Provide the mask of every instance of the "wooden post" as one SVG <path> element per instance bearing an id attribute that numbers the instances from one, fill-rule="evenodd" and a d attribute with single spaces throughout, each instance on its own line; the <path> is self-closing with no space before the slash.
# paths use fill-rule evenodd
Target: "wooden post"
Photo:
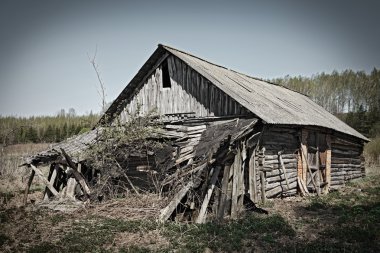
<path id="1" fill-rule="evenodd" d="M 325 170 L 326 176 L 326 182 L 327 182 L 326 186 L 325 186 L 323 191 L 324 193 L 328 193 L 331 185 L 331 148 L 331 135 L 327 134 L 326 137 L 327 147 L 328 147 L 326 151 L 326 166 Z"/>
<path id="2" fill-rule="evenodd" d="M 227 206 L 225 206 L 226 210 L 227 210 L 228 214 L 231 214 L 232 204 L 232 197 L 233 181 L 234 169 L 234 165 L 233 163 L 230 167 L 228 179 L 227 194 L 227 198 L 226 202 Z"/>
<path id="3" fill-rule="evenodd" d="M 257 203 L 257 197 L 256 178 L 255 154 L 256 150 L 254 149 L 253 148 L 252 153 L 249 162 L 249 188 L 250 198 L 252 202 Z"/>
<path id="4" fill-rule="evenodd" d="M 75 178 L 69 178 L 67 184 L 66 193 L 66 197 L 73 198 L 74 198 L 75 192 L 76 181 Z"/>
<path id="5" fill-rule="evenodd" d="M 237 149 L 237 155 L 236 153 L 235 158 L 233 166 L 233 175 L 232 190 L 232 194 L 231 213 L 231 218 L 233 219 L 237 218 L 238 204 L 239 184 L 240 179 L 241 163 L 240 164 L 241 155 L 240 148 Z"/>
<path id="6" fill-rule="evenodd" d="M 297 175 L 300 180 L 303 181 L 303 164 L 302 153 L 301 148 L 302 148 L 300 145 L 300 150 L 298 150 L 297 155 Z"/>
<path id="7" fill-rule="evenodd" d="M 35 171 L 33 170 L 32 170 L 31 174 L 25 187 L 24 195 L 23 204 L 26 205 L 27 203 L 27 199 L 30 187 L 35 175 Z"/>
<path id="8" fill-rule="evenodd" d="M 317 142 L 317 152 L 315 153 L 316 157 L 315 160 L 315 164 L 317 171 L 317 184 L 316 182 L 317 190 L 317 194 L 320 195 L 321 193 L 321 173 L 319 163 L 319 135 L 317 132 L 316 144 Z"/>
<path id="9" fill-rule="evenodd" d="M 306 184 L 307 180 L 307 143 L 308 132 L 306 129 L 302 129 L 301 140 L 301 148 L 302 166 L 302 177 L 303 183 L 307 186 Z"/>
<path id="10" fill-rule="evenodd" d="M 241 162 L 239 168 L 239 180 L 238 199 L 238 212 L 242 209 L 245 191 L 244 179 L 245 161 L 247 157 L 247 153 L 245 145 L 243 141 L 241 156 Z"/>
<path id="11" fill-rule="evenodd" d="M 263 171 L 260 172 L 261 188 L 261 196 L 262 202 L 264 205 L 266 201 L 265 188 L 265 183 L 266 185 L 264 173 Z"/>
<path id="12" fill-rule="evenodd" d="M 224 215 L 225 207 L 227 200 L 227 195 L 229 178 L 230 170 L 231 165 L 225 165 L 223 174 L 222 185 L 222 189 L 220 198 L 220 202 L 218 210 L 217 219 L 219 220 L 223 219 Z"/>
<path id="13" fill-rule="evenodd" d="M 215 184 L 217 180 L 220 171 L 220 167 L 218 165 L 214 170 L 212 177 L 210 181 L 210 185 L 209 186 L 203 202 L 197 218 L 196 223 L 204 223 L 206 219 L 206 215 L 207 207 L 212 195 L 212 193 L 215 187 Z"/>

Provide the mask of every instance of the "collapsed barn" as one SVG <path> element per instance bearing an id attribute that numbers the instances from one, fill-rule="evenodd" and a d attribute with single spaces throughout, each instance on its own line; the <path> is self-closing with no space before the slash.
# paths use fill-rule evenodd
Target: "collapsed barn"
<path id="1" fill-rule="evenodd" d="M 283 197 L 299 194 L 323 194 L 343 186 L 348 180 L 365 176 L 363 146 L 368 139 L 329 113 L 306 96 L 281 86 L 266 82 L 211 63 L 192 55 L 167 46 L 159 45 L 157 49 L 107 110 L 93 131 L 57 144 L 51 149 L 29 158 L 25 164 L 33 169 L 25 193 L 25 197 L 35 174 L 43 178 L 38 166 L 42 164 L 51 164 L 49 177 L 43 179 L 47 187 L 44 199 L 56 197 L 64 198 L 87 199 L 92 193 L 91 188 L 98 183 L 98 172 L 86 163 L 84 152 L 91 145 L 96 145 L 104 129 L 117 127 L 131 120 L 132 115 L 143 117 L 153 111 L 160 115 L 161 128 L 150 139 L 166 145 L 155 148 L 125 153 L 123 163 L 117 161 L 116 165 L 125 172 L 126 186 L 138 194 L 139 188 L 158 191 L 167 197 L 169 201 L 159 214 L 159 219 L 163 221 L 180 215 L 189 220 L 200 223 L 210 220 L 227 217 L 236 218 L 244 210 L 259 202 L 265 202 L 266 198 Z"/>

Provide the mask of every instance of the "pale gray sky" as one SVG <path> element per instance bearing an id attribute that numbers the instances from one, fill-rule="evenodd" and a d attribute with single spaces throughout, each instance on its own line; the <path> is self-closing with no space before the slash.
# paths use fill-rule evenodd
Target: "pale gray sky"
<path id="1" fill-rule="evenodd" d="M 380 1 L 313 1 L 209 1 L 63 1 L 53 0 L 39 1 L 1 0 L 0 5 L 0 115 L 53 115 L 62 108 L 67 109 L 71 107 L 81 114 L 91 111 L 99 112 L 101 100 L 95 89 L 98 85 L 95 73 L 88 60 L 87 53 L 92 54 L 98 46 L 97 62 L 107 89 L 107 100 L 111 101 L 116 97 L 160 43 L 166 44 L 189 52 L 213 62 L 250 75 L 266 79 L 291 75 L 310 75 L 320 72 L 349 69 L 370 71 L 375 67 L 380 68 L 380 14 Z"/>

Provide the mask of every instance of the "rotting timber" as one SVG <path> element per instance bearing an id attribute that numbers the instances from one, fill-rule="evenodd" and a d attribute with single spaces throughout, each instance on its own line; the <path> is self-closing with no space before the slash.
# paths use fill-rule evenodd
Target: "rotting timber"
<path id="1" fill-rule="evenodd" d="M 201 223 L 212 220 L 219 220 L 227 217 L 235 219 L 250 206 L 263 202 L 268 198 L 285 197 L 294 195 L 323 194 L 334 188 L 344 185 L 347 180 L 365 176 L 361 147 L 341 136 L 314 129 L 266 125 L 256 118 L 248 116 L 239 118 L 229 117 L 189 117 L 165 122 L 155 138 L 170 145 L 162 149 L 150 150 L 125 154 L 129 163 L 122 164 L 129 191 L 142 195 L 144 191 L 156 191 L 159 196 L 168 200 L 167 206 L 157 215 L 161 221 L 172 219 Z M 30 158 L 26 164 L 33 169 L 25 190 L 25 203 L 30 185 L 35 175 L 41 178 L 46 187 L 44 201 L 54 201 L 66 199 L 82 203 L 90 199 L 100 200 L 92 190 L 99 183 L 97 171 L 88 166 L 85 159 L 80 156 L 90 143 L 96 143 L 97 129 L 82 136 L 70 139 L 47 151 Z M 48 178 L 44 178 L 37 166 L 50 163 L 50 172 Z M 152 174 L 156 180 L 152 181 Z M 355 152 L 356 156 L 351 156 Z"/>

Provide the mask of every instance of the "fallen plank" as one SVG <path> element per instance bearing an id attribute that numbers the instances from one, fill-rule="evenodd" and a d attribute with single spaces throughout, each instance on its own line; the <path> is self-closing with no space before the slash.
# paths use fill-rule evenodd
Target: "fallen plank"
<path id="1" fill-rule="evenodd" d="M 206 216 L 207 207 L 212 195 L 212 193 L 215 187 L 215 184 L 217 180 L 220 170 L 220 168 L 221 167 L 217 166 L 214 171 L 212 177 L 210 181 L 210 184 L 206 194 L 197 218 L 196 221 L 196 223 L 200 224 L 205 222 Z"/>

